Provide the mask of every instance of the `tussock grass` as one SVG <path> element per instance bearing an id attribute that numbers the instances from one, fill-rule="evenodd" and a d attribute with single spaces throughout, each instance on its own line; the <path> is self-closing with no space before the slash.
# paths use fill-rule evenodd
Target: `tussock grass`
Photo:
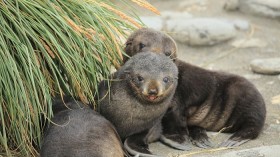
<path id="1" fill-rule="evenodd" d="M 11 155 L 26 156 L 38 156 L 37 149 L 40 145 L 42 136 L 41 123 L 52 116 L 51 102 L 51 98 L 55 96 L 61 96 L 68 94 L 78 97 L 84 102 L 90 102 L 94 104 L 93 98 L 97 91 L 97 82 L 103 78 L 108 78 L 110 71 L 110 66 L 114 65 L 117 69 L 122 61 L 123 49 L 121 41 L 126 37 L 128 32 L 142 26 L 140 22 L 134 16 L 123 12 L 108 0 L 56 0 L 49 1 L 39 0 L 0 0 L 0 93 L 0 155 L 11 156 Z M 145 0 L 136 1 L 148 9 L 154 9 Z"/>

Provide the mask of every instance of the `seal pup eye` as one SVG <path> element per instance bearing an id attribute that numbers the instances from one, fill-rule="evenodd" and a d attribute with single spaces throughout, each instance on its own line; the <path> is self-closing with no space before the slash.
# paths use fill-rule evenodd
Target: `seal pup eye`
<path id="1" fill-rule="evenodd" d="M 144 78 L 141 76 L 137 76 L 137 80 L 140 82 L 144 81 Z"/>
<path id="2" fill-rule="evenodd" d="M 167 77 L 164 77 L 163 80 L 164 83 L 167 83 L 171 80 Z"/>
<path id="3" fill-rule="evenodd" d="M 166 50 L 165 55 L 169 57 L 170 55 L 171 57 L 171 51 L 167 51 Z"/>
<path id="4" fill-rule="evenodd" d="M 140 43 L 139 46 L 140 50 L 144 48 L 145 46 L 146 48 L 146 45 L 142 43 Z"/>

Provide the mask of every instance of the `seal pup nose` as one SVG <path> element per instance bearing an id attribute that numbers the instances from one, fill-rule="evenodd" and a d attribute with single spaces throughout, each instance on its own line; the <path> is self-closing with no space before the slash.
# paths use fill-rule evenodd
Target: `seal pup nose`
<path id="1" fill-rule="evenodd" d="M 156 89 L 149 89 L 148 94 L 151 95 L 157 95 L 158 94 L 158 90 Z"/>

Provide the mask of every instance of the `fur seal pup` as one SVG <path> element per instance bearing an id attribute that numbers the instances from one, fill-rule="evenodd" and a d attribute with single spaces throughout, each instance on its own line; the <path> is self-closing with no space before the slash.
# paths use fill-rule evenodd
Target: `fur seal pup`
<path id="1" fill-rule="evenodd" d="M 113 75 L 113 79 L 109 81 L 102 81 L 99 85 L 99 112 L 110 121 L 114 124 L 121 138 L 124 142 L 125 148 L 133 155 L 141 154 L 139 156 L 153 156 L 148 149 L 148 143 L 152 142 L 159 139 L 161 132 L 161 118 L 165 113 L 169 106 L 177 85 L 178 70 L 173 61 L 168 57 L 162 54 L 157 54 L 149 52 L 145 52 L 134 55 Z M 110 84 L 110 90 L 108 90 L 108 84 Z"/>
<path id="2" fill-rule="evenodd" d="M 46 131 L 43 138 L 43 143 L 41 147 L 40 156 L 43 157 L 86 157 L 110 157 L 114 156 L 119 157 L 129 156 L 127 152 L 124 149 L 121 141 L 114 127 L 111 123 L 98 113 L 86 106 L 81 103 L 74 101 L 67 101 L 65 105 L 61 102 L 59 105 L 57 100 L 54 105 L 59 108 L 52 119 L 53 122 Z"/>
<path id="3" fill-rule="evenodd" d="M 169 36 L 168 35 L 158 31 L 148 28 L 142 28 L 132 33 L 128 38 L 125 44 L 125 51 L 128 56 L 124 56 L 124 57 L 123 61 L 126 62 L 129 58 L 129 57 L 133 56 L 138 53 L 143 52 L 148 52 L 146 51 L 153 52 L 159 54 L 165 54 L 166 56 L 170 56 L 171 59 L 175 59 L 177 56 L 176 51 L 177 53 L 177 47 L 174 40 Z"/>
<path id="4" fill-rule="evenodd" d="M 178 85 L 172 102 L 172 106 L 162 119 L 163 132 L 161 138 L 162 142 L 178 149 L 185 149 L 189 147 L 184 147 L 187 140 L 187 134 L 194 144 L 203 148 L 211 146 L 205 130 L 214 131 L 218 131 L 223 128 L 227 128 L 223 132 L 235 133 L 229 139 L 221 144 L 221 146 L 237 146 L 249 140 L 257 137 L 261 131 L 265 121 L 266 113 L 266 109 L 264 101 L 261 95 L 254 85 L 244 78 L 237 75 L 227 73 L 211 71 L 192 65 L 178 59 L 174 62 L 177 66 L 179 71 Z M 160 49 L 165 55 L 170 56 L 167 52 L 172 52 L 171 58 L 176 56 L 176 43 L 168 36 L 163 33 L 148 28 L 144 28 L 136 31 L 129 37 L 126 44 L 125 51 L 128 55 L 132 55 L 146 51 L 158 53 L 156 50 Z M 145 43 L 144 47 L 141 43 Z"/>

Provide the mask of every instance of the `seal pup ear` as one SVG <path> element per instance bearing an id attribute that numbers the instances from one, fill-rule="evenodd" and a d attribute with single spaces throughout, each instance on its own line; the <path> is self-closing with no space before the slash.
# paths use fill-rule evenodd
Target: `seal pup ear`
<path id="1" fill-rule="evenodd" d="M 124 71 L 125 75 L 125 78 L 130 78 L 131 76 L 131 71 L 127 69 L 127 70 Z"/>
<path id="2" fill-rule="evenodd" d="M 130 48 L 133 42 L 133 38 L 129 39 L 128 39 L 125 44 L 125 50 L 125 51 L 128 52 L 128 51 L 126 51 L 127 49 L 131 49 Z"/>
<path id="3" fill-rule="evenodd" d="M 133 50 L 132 49 L 133 38 L 130 39 L 128 39 L 125 44 L 125 48 L 124 49 L 126 53 L 126 55 L 124 55 L 123 62 L 124 63 L 133 55 L 129 53 Z"/>
<path id="4" fill-rule="evenodd" d="M 118 76 L 118 79 L 130 79 L 131 77 L 131 71 L 129 69 L 125 69 L 122 74 Z"/>

